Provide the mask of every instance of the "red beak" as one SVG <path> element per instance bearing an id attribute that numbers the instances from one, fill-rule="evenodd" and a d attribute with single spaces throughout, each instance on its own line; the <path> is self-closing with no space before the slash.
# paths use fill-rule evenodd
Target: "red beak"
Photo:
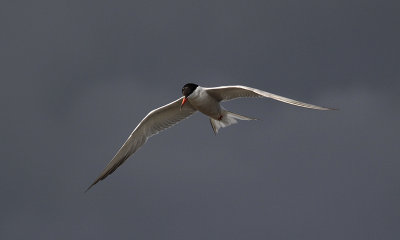
<path id="1" fill-rule="evenodd" d="M 183 105 L 186 103 L 187 99 L 185 96 L 182 101 L 180 109 L 182 109 Z"/>

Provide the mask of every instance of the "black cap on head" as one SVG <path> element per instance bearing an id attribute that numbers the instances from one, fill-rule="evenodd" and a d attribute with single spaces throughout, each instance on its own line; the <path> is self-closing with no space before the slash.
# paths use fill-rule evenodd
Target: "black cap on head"
<path id="1" fill-rule="evenodd" d="M 187 97 L 199 86 L 196 84 L 192 83 L 188 83 L 184 85 L 182 89 L 182 92 L 183 96 Z"/>

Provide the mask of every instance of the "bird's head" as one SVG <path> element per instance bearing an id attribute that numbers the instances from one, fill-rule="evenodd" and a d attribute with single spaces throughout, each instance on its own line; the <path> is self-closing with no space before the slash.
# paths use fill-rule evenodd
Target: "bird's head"
<path id="1" fill-rule="evenodd" d="M 193 93 L 198 86 L 197 84 L 192 83 L 188 83 L 184 85 L 182 89 L 182 95 L 184 96 L 182 101 L 181 108 L 182 108 L 185 103 L 186 102 L 189 95 Z"/>

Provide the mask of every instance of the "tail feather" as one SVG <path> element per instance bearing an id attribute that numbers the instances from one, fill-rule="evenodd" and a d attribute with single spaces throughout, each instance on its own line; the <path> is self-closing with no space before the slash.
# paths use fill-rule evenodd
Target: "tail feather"
<path id="1" fill-rule="evenodd" d="M 221 120 L 217 120 L 212 118 L 210 118 L 210 122 L 212 127 L 215 134 L 217 134 L 220 128 L 228 127 L 229 126 L 233 124 L 237 123 L 237 120 L 257 120 L 254 118 L 252 118 L 241 115 L 224 110 L 222 112 L 222 118 Z"/>

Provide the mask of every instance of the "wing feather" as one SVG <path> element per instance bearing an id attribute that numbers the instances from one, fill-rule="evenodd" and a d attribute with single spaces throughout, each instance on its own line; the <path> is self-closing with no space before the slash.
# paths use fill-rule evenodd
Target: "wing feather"
<path id="1" fill-rule="evenodd" d="M 183 96 L 173 102 L 151 111 L 147 115 L 138 125 L 133 131 L 125 142 L 113 158 L 107 165 L 103 171 L 99 176 L 87 189 L 86 192 L 97 183 L 111 174 L 134 153 L 152 136 L 176 124 L 180 121 L 185 119 L 194 113 L 197 110 L 187 101 L 181 110 L 180 106 Z"/>
<path id="2" fill-rule="evenodd" d="M 264 97 L 269 98 L 286 103 L 301 107 L 320 110 L 335 110 L 337 109 L 323 107 L 307 103 L 302 102 L 281 96 L 264 91 L 257 89 L 244 86 L 238 85 L 236 86 L 225 86 L 210 88 L 205 88 L 208 94 L 213 97 L 219 101 L 226 101 L 231 100 L 236 98 L 251 97 Z"/>

